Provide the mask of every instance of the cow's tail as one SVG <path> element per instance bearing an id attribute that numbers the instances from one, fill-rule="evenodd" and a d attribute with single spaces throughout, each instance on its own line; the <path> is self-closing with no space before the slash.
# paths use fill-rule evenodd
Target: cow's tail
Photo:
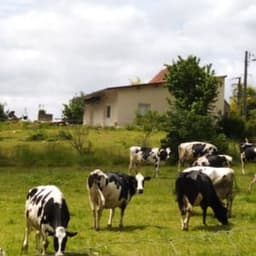
<path id="1" fill-rule="evenodd" d="M 98 186 L 97 189 L 97 194 L 99 205 L 100 208 L 104 208 L 105 204 L 105 198 L 100 188 Z"/>
<path id="2" fill-rule="evenodd" d="M 93 184 L 93 187 L 95 198 L 97 202 L 98 207 L 100 208 L 104 208 L 106 200 L 98 184 L 94 183 L 96 184 Z"/>
<path id="3" fill-rule="evenodd" d="M 99 209 L 102 208 L 104 208 L 105 204 L 105 198 L 100 188 L 97 183 L 94 183 L 91 187 L 89 191 L 90 201 L 93 208 L 95 209 L 95 207 Z"/>

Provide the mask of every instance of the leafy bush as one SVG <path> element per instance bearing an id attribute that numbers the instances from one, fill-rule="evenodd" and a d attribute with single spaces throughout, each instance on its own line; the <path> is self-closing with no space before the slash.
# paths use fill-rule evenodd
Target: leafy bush
<path id="1" fill-rule="evenodd" d="M 72 134 L 69 132 L 62 130 L 61 129 L 58 133 L 57 137 L 62 140 L 72 140 Z"/>
<path id="2" fill-rule="evenodd" d="M 162 129 L 165 117 L 157 112 L 158 111 L 150 111 L 152 110 L 148 111 L 143 115 L 137 112 L 136 115 L 135 121 L 134 122 L 138 128 L 142 130 L 143 132 L 143 136 L 141 140 L 140 145 L 144 146 L 148 146 L 149 144 L 149 140 L 151 136 L 154 131 L 157 131 Z"/>
<path id="3" fill-rule="evenodd" d="M 204 141 L 213 143 L 218 137 L 217 128 L 215 121 L 210 115 L 199 115 L 195 113 L 184 110 L 180 110 L 175 112 L 170 113 L 170 117 L 168 121 L 166 131 L 168 132 L 166 138 L 161 141 L 162 146 L 167 147 L 167 146 L 171 147 L 172 151 L 172 157 L 175 162 L 178 158 L 178 153 L 177 149 L 179 144 L 183 142 L 192 141 Z"/>
<path id="4" fill-rule="evenodd" d="M 89 134 L 89 130 L 85 127 L 81 126 L 78 126 L 73 132 L 71 135 L 72 136 L 71 140 L 71 144 L 74 149 L 81 155 L 91 152 L 92 148 L 92 144 L 90 140 L 88 138 Z"/>
<path id="5" fill-rule="evenodd" d="M 240 117 L 235 115 L 232 115 L 228 117 L 225 116 L 220 119 L 218 123 L 224 134 L 228 137 L 234 139 L 240 139 L 246 137 L 246 125 L 244 120 Z"/>
<path id="6" fill-rule="evenodd" d="M 47 139 L 47 135 L 43 132 L 41 131 L 37 131 L 35 132 L 29 136 L 27 138 L 28 141 L 40 141 L 45 140 Z"/>

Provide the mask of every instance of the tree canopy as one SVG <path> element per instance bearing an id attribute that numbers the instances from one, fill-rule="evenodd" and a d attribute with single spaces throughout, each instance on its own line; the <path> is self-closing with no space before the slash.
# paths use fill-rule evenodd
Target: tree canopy
<path id="1" fill-rule="evenodd" d="M 84 106 L 84 93 L 82 92 L 81 91 L 79 96 L 77 96 L 73 97 L 69 102 L 68 104 L 63 104 L 64 108 L 62 114 L 63 112 L 63 116 L 64 120 L 65 120 L 72 124 L 82 124 L 83 120 Z"/>
<path id="2" fill-rule="evenodd" d="M 213 109 L 218 93 L 218 89 L 219 83 L 214 75 L 215 73 L 211 64 L 203 66 L 200 66 L 200 59 L 194 56 L 189 56 L 185 59 L 178 57 L 178 60 L 170 65 L 166 65 L 168 71 L 166 75 L 166 85 L 170 93 L 174 98 L 169 98 L 169 108 L 166 121 L 165 129 L 168 133 L 166 138 L 162 142 L 163 146 L 170 146 L 174 149 L 173 152 L 175 152 L 179 143 L 186 141 L 197 140 L 201 140 L 212 141 L 217 138 L 218 130 L 214 117 L 208 113 Z"/>
<path id="3" fill-rule="evenodd" d="M 167 83 L 167 87 L 170 92 L 175 98 L 175 107 L 181 109 L 185 109 L 200 115 L 207 115 L 212 108 L 215 100 L 218 95 L 218 83 L 216 78 L 214 75 L 214 71 L 211 64 L 204 66 L 200 66 L 200 59 L 194 56 L 190 56 L 186 59 L 181 58 L 183 57 L 178 57 L 178 61 L 173 63 L 172 65 L 166 65 L 168 72 L 166 78 Z"/>

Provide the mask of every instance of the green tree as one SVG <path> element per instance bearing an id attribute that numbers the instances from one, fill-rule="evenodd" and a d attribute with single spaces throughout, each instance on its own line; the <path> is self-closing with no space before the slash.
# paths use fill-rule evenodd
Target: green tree
<path id="1" fill-rule="evenodd" d="M 73 97 L 69 102 L 69 104 L 63 104 L 64 108 L 63 113 L 62 111 L 63 115 L 64 120 L 65 120 L 72 124 L 82 124 L 83 120 L 84 106 L 84 93 L 82 92 L 81 91 L 79 96 L 77 96 Z"/>
<path id="2" fill-rule="evenodd" d="M 247 91 L 247 115 L 246 119 L 241 116 L 241 112 L 242 108 L 241 104 L 238 101 L 237 93 L 236 89 L 234 89 L 231 97 L 230 98 L 230 109 L 231 111 L 229 117 L 223 117 L 220 121 L 220 125 L 223 129 L 224 133 L 229 137 L 240 139 L 245 137 L 249 138 L 251 137 L 255 137 L 256 133 L 256 89 L 251 86 L 248 86 Z"/>
<path id="3" fill-rule="evenodd" d="M 211 64 L 204 66 L 200 67 L 200 59 L 194 56 L 189 56 L 186 60 L 178 56 L 178 61 L 173 63 L 172 65 L 166 65 L 168 72 L 166 78 L 167 83 L 167 87 L 169 91 L 175 98 L 175 107 L 181 109 L 185 109 L 191 112 L 201 115 L 207 115 L 212 108 L 218 94 L 218 83 L 216 78 L 214 75 L 214 71 Z"/>
<path id="4" fill-rule="evenodd" d="M 201 140 L 212 141 L 217 138 L 217 131 L 218 131 L 215 118 L 208 113 L 213 109 L 218 93 L 218 82 L 212 69 L 212 65 L 200 66 L 200 59 L 194 56 L 188 56 L 188 58 L 184 59 L 179 56 L 177 62 L 173 62 L 172 65 L 166 65 L 168 71 L 166 77 L 166 85 L 170 93 L 174 97 L 169 99 L 169 109 L 166 120 L 165 129 L 168 133 L 166 138 L 161 142 L 165 146 L 172 146 L 174 154 L 177 158 L 177 147 L 179 143 L 192 140 Z"/>
<path id="5" fill-rule="evenodd" d="M 4 109 L 4 104 L 1 104 L 0 102 L 0 121 L 4 121 L 7 120 L 7 114 Z"/>

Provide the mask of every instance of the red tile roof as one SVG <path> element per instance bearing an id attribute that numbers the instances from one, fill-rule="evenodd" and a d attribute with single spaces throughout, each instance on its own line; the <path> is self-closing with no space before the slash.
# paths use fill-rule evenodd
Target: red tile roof
<path id="1" fill-rule="evenodd" d="M 148 83 L 161 83 L 165 82 L 165 75 L 166 75 L 168 71 L 166 67 L 165 69 L 163 69 L 152 78 Z"/>

